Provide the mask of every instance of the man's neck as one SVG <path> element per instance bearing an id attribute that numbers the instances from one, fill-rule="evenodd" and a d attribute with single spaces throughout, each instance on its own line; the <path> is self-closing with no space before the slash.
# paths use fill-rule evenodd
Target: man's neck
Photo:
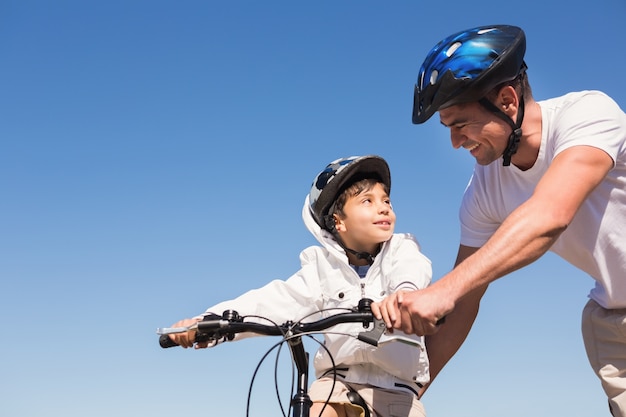
<path id="1" fill-rule="evenodd" d="M 525 171 L 529 169 L 535 164 L 540 150 L 542 133 L 542 122 L 541 109 L 538 103 L 531 99 L 526 101 L 526 108 L 524 118 L 522 125 L 522 135 L 518 150 L 515 155 L 511 158 L 511 162 L 521 170 Z"/>

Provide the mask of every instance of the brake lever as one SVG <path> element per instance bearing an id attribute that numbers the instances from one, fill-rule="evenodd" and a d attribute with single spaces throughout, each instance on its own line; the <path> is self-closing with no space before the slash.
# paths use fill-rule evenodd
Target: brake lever
<path id="1" fill-rule="evenodd" d="M 163 327 L 157 328 L 156 333 L 159 335 L 166 335 L 173 334 L 182 333 L 186 332 L 190 330 L 197 330 L 197 323 L 194 324 L 189 326 L 183 327 Z"/>
<path id="2" fill-rule="evenodd" d="M 373 324 L 373 328 L 370 330 L 361 332 L 357 335 L 357 339 L 364 342 L 374 346 L 378 346 L 379 341 L 386 330 L 386 326 L 383 320 L 379 320 L 374 317 Z"/>
<path id="3" fill-rule="evenodd" d="M 395 334 L 390 334 L 386 333 L 387 328 L 383 320 L 381 320 L 374 318 L 373 323 L 373 328 L 370 330 L 361 332 L 357 335 L 357 339 L 364 342 L 377 347 L 381 344 L 396 341 L 423 349 L 422 343 L 406 336 Z"/>

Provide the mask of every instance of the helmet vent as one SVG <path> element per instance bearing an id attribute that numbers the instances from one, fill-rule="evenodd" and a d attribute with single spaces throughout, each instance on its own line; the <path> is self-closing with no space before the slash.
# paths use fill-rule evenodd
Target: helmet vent
<path id="1" fill-rule="evenodd" d="M 450 46 L 446 52 L 446 54 L 449 58 L 451 56 L 461 47 L 462 43 L 457 41 Z"/>
<path id="2" fill-rule="evenodd" d="M 430 83 L 434 85 L 436 83 L 438 76 L 439 72 L 437 70 L 433 70 L 431 73 L 430 79 Z"/>

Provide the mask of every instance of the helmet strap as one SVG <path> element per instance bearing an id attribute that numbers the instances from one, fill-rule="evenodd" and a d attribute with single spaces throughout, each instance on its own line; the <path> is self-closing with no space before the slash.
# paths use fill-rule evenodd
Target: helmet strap
<path id="1" fill-rule="evenodd" d="M 523 95 L 521 95 L 519 109 L 517 116 L 517 121 L 515 122 L 507 115 L 490 101 L 484 97 L 479 100 L 479 103 L 484 107 L 506 122 L 513 129 L 509 136 L 507 146 L 504 151 L 503 156 L 503 166 L 510 166 L 512 156 L 517 152 L 522 133 L 521 125 L 524 117 L 524 104 Z"/>
<path id="2" fill-rule="evenodd" d="M 331 233 L 337 242 L 345 251 L 350 253 L 354 255 L 359 259 L 365 259 L 370 265 L 374 262 L 375 256 L 367 252 L 359 252 L 349 248 L 345 245 L 338 232 L 335 225 L 335 220 L 333 215 L 327 215 L 323 218 L 325 229 Z"/>
<path id="3" fill-rule="evenodd" d="M 346 251 L 351 253 L 357 257 L 357 259 L 365 259 L 370 265 L 374 262 L 375 256 L 367 252 L 358 252 L 352 249 L 345 247 L 342 242 L 339 242 L 340 244 Z"/>

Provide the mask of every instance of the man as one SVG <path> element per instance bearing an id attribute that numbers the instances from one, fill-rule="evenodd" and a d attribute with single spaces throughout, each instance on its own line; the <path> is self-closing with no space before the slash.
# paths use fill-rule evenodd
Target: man
<path id="1" fill-rule="evenodd" d="M 589 360 L 607 395 L 613 416 L 626 417 L 626 115 L 612 99 L 599 91 L 586 91 L 538 102 L 533 99 L 526 72 L 524 32 L 516 26 L 497 25 L 474 28 L 452 35 L 436 45 L 427 56 L 420 70 L 415 91 L 413 123 L 422 124 L 438 111 L 441 124 L 449 128 L 454 149 L 465 148 L 477 161 L 474 172 L 463 198 L 460 212 L 461 236 L 455 268 L 428 288 L 389 297 L 374 306 L 374 312 L 390 326 L 427 337 L 432 381 L 464 341 L 477 314 L 480 300 L 491 282 L 536 260 L 550 249 L 596 280 L 583 313 L 583 336 Z M 437 324 L 445 316 L 445 325 Z"/>

